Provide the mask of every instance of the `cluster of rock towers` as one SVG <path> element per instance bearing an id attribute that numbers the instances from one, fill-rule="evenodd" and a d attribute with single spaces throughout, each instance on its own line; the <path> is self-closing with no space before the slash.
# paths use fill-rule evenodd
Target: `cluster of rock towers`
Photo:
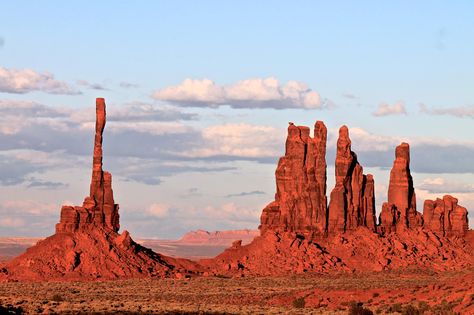
<path id="1" fill-rule="evenodd" d="M 276 175 L 276 190 L 275 199 L 262 210 L 260 230 L 263 235 L 267 230 L 295 232 L 311 237 L 322 236 L 353 230 L 361 226 L 382 234 L 424 227 L 444 236 L 464 236 L 468 230 L 467 208 L 457 205 L 457 199 L 451 196 L 445 196 L 441 199 L 425 201 L 423 215 L 416 210 L 416 197 L 410 170 L 410 152 L 408 143 L 401 143 L 395 150 L 395 158 L 391 172 L 388 193 L 388 201 L 384 203 L 377 223 L 375 207 L 374 176 L 370 174 L 363 174 L 363 168 L 357 160 L 357 155 L 352 151 L 348 127 L 342 126 L 339 131 L 335 167 L 336 186 L 331 190 L 329 206 L 327 201 L 326 192 L 327 167 L 326 158 L 327 129 L 322 121 L 316 121 L 314 129 L 314 137 L 310 137 L 310 129 L 305 126 L 296 126 L 291 122 L 288 128 L 285 155 L 279 159 Z"/>

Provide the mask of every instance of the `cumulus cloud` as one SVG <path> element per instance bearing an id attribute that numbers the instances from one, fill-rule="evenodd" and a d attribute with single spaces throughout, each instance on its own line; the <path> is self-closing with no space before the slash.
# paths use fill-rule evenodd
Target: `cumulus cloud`
<path id="1" fill-rule="evenodd" d="M 158 100 L 168 102 L 182 106 L 201 107 L 210 107 L 214 108 L 224 105 L 228 105 L 234 108 L 273 108 L 277 109 L 292 108 L 302 108 L 309 109 L 322 108 L 320 96 L 318 93 L 310 89 L 306 84 L 296 81 L 290 81 L 283 85 L 274 77 L 270 77 L 264 79 L 260 78 L 250 79 L 239 81 L 231 85 L 221 86 L 208 79 L 185 79 L 180 85 L 168 87 L 154 92 L 153 97 Z"/>
<path id="2" fill-rule="evenodd" d="M 419 106 L 420 112 L 425 114 L 432 115 L 446 115 L 453 116 L 461 118 L 474 118 L 474 105 L 468 106 L 469 105 L 456 107 L 436 108 L 430 108 L 428 107 L 424 104 L 419 104 Z"/>
<path id="3" fill-rule="evenodd" d="M 30 69 L 23 69 L 19 70 L 15 69 L 8 69 L 0 66 L 0 92 L 22 94 L 34 91 L 40 91 L 52 94 L 68 94 L 70 95 L 79 94 L 81 93 L 70 86 L 65 82 L 61 81 L 55 79 L 53 74 L 46 72 L 41 73 Z"/>
<path id="4" fill-rule="evenodd" d="M 418 188 L 428 191 L 430 193 L 435 193 L 446 194 L 453 193 L 451 194 L 460 193 L 470 193 L 474 192 L 474 185 L 456 181 L 449 181 L 441 177 L 437 177 L 435 178 L 427 178 L 422 181 Z"/>
<path id="5" fill-rule="evenodd" d="M 91 83 L 85 80 L 78 80 L 75 82 L 79 85 L 86 87 L 90 89 L 97 90 L 108 90 L 104 85 L 97 83 Z"/>
<path id="6" fill-rule="evenodd" d="M 271 157 L 278 156 L 281 150 L 281 144 L 284 140 L 284 131 L 270 126 L 253 125 L 241 123 L 242 124 L 227 124 L 210 126 L 205 128 L 201 131 L 204 145 L 200 147 L 191 148 L 190 150 L 183 152 L 183 156 L 196 157 L 223 156 L 248 157 Z"/>
<path id="7" fill-rule="evenodd" d="M 379 104 L 379 105 L 376 111 L 372 113 L 372 115 L 377 117 L 395 115 L 407 115 L 407 113 L 404 102 L 399 101 L 401 102 L 396 102 L 395 104 L 391 105 L 384 103 Z"/>

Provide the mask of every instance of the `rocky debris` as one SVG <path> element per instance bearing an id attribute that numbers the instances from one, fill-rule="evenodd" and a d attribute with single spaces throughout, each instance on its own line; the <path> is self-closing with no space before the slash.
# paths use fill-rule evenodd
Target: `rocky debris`
<path id="1" fill-rule="evenodd" d="M 424 203 L 423 214 L 424 222 L 424 226 L 436 233 L 446 236 L 451 236 L 455 235 L 460 236 L 464 236 L 467 232 L 469 228 L 468 223 L 467 208 L 458 205 L 458 199 L 446 194 L 442 199 L 438 198 L 435 200 L 426 200 Z"/>
<path id="2" fill-rule="evenodd" d="M 423 218 L 421 214 L 416 211 L 416 197 L 409 166 L 410 162 L 410 149 L 408 143 L 402 143 L 395 149 L 395 159 L 390 174 L 390 179 L 388 191 L 388 202 L 383 203 L 380 219 L 381 228 L 382 232 L 391 232 L 404 229 L 421 227 L 423 224 Z"/>
<path id="3" fill-rule="evenodd" d="M 251 274 L 260 276 L 279 275 L 284 275 L 290 273 L 320 272 L 343 271 L 350 271 L 339 258 L 332 255 L 324 248 L 317 243 L 310 241 L 299 235 L 293 232 L 274 233 L 269 231 L 261 236 L 256 237 L 252 243 L 244 246 L 234 245 L 213 259 L 200 260 L 201 265 L 208 268 L 208 273 L 212 275 L 234 275 L 237 273 L 241 275 Z"/>
<path id="4" fill-rule="evenodd" d="M 310 137 L 310 128 L 302 126 L 296 126 L 292 123 L 289 124 L 285 155 L 280 158 L 276 172 L 276 188 L 275 200 L 265 207 L 262 213 L 260 229 L 263 234 L 267 230 L 296 232 L 324 234 L 327 220 L 326 177 L 326 162 L 325 158 L 326 148 L 327 130 L 323 122 L 317 120 L 314 130 L 314 138 Z"/>
<path id="5" fill-rule="evenodd" d="M 114 203 L 111 174 L 102 170 L 102 136 L 106 121 L 105 104 L 104 99 L 98 98 L 96 104 L 96 130 L 94 148 L 92 178 L 90 188 L 90 195 L 86 197 L 82 206 L 63 206 L 61 210 L 60 222 L 56 225 L 56 234 L 40 241 L 21 255 L 11 261 L 3 268 L 4 272 L 0 272 L 0 278 L 6 278 L 10 280 L 84 280 L 173 276 L 179 274 L 194 273 L 198 268 L 197 264 L 188 260 L 163 256 L 134 242 L 127 231 L 119 234 L 119 222 L 118 205 Z"/>
<path id="6" fill-rule="evenodd" d="M 431 231 L 419 229 L 407 230 L 402 233 L 390 233 L 385 236 L 378 235 L 364 226 L 343 234 L 336 234 L 311 240 L 292 232 L 281 233 L 268 231 L 248 245 L 243 246 L 235 244 L 213 259 L 200 260 L 201 265 L 208 269 L 208 273 L 212 275 L 256 275 L 260 276 L 283 275 L 290 273 L 298 273 L 315 272 L 319 273 L 380 271 L 387 270 L 404 270 L 427 269 L 435 271 L 458 270 L 474 267 L 474 257 L 468 249 L 473 246 L 462 238 L 450 238 L 440 237 Z"/>
<path id="7" fill-rule="evenodd" d="M 376 232 L 375 218 L 374 180 L 372 175 L 364 175 L 362 167 L 357 160 L 357 156 L 351 149 L 351 141 L 349 137 L 349 131 L 346 126 L 342 126 L 339 131 L 339 137 L 337 143 L 337 148 L 335 166 L 336 183 L 330 197 L 328 225 L 327 229 L 328 233 L 341 232 L 348 230 L 352 230 L 360 226 L 367 226 Z"/>

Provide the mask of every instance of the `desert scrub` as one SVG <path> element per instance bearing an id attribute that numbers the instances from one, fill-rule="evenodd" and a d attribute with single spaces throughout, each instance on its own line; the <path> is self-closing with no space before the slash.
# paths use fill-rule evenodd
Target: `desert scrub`
<path id="1" fill-rule="evenodd" d="M 298 308 L 304 308 L 305 306 L 305 299 L 304 297 L 300 297 L 295 299 L 294 299 L 292 303 L 293 307 Z"/>
<path id="2" fill-rule="evenodd" d="M 361 302 L 354 302 L 354 301 L 350 303 L 349 314 L 350 315 L 373 315 L 373 312 L 369 309 L 363 307 L 363 303 Z"/>
<path id="3" fill-rule="evenodd" d="M 59 294 L 54 294 L 51 298 L 52 301 L 57 302 L 63 302 L 64 300 L 64 298 Z"/>

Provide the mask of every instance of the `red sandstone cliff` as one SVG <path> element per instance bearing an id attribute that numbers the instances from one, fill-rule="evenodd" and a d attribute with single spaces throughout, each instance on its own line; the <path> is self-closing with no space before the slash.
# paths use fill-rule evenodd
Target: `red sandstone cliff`
<path id="1" fill-rule="evenodd" d="M 351 149 L 351 141 L 349 137 L 349 131 L 346 126 L 342 126 L 339 131 L 339 137 L 337 143 L 337 148 L 335 166 L 335 171 L 336 183 L 331 195 L 329 206 L 329 212 L 328 225 L 327 229 L 328 233 L 339 232 L 343 232 L 347 230 L 352 230 L 360 226 L 367 226 L 376 232 L 375 217 L 374 186 L 374 180 L 372 175 L 364 175 L 362 167 L 357 160 L 357 156 Z"/>
<path id="2" fill-rule="evenodd" d="M 445 195 L 442 199 L 438 198 L 435 200 L 426 200 L 424 203 L 423 215 L 424 219 L 424 226 L 438 234 L 446 236 L 451 236 L 453 235 L 462 236 L 466 235 L 468 228 L 468 222 L 467 209 L 459 205 L 457 199 L 449 195 Z"/>
<path id="3" fill-rule="evenodd" d="M 325 232 L 327 218 L 326 203 L 326 162 L 325 158 L 326 148 L 327 130 L 323 122 L 319 121 L 315 123 L 314 138 L 310 137 L 310 131 L 308 127 L 296 126 L 291 122 L 288 128 L 288 136 L 286 142 L 285 156 L 280 158 L 276 172 L 276 188 L 275 200 L 268 205 L 262 212 L 260 229 L 263 234 L 266 230 L 295 231 L 303 233 L 314 233 L 321 234 Z"/>
<path id="4" fill-rule="evenodd" d="M 311 139 L 308 127 L 289 126 L 285 156 L 280 158 L 276 172 L 277 191 L 275 198 L 262 212 L 260 229 L 262 234 L 245 246 L 238 242 L 213 259 L 200 261 L 211 273 L 222 274 L 283 275 L 289 273 L 314 272 L 356 271 L 421 268 L 433 270 L 448 270 L 474 267 L 474 258 L 472 254 L 474 237 L 472 231 L 468 231 L 467 210 L 457 204 L 457 199 L 451 197 L 425 202 L 425 226 L 421 214 L 416 211 L 415 191 L 409 165 L 410 161 L 409 144 L 403 143 L 396 148 L 395 159 L 390 175 L 388 202 L 384 203 L 380 218 L 380 225 L 376 224 L 374 180 L 372 175 L 365 175 L 355 153 L 351 151 L 351 144 L 348 128 L 344 125 L 339 132 L 335 167 L 336 183 L 331 195 L 329 208 L 318 201 L 326 201 L 325 186 L 326 163 L 325 158 L 326 129 L 322 122 L 316 122 L 315 137 Z M 314 172 L 307 158 L 325 162 L 315 163 Z M 322 222 L 318 218 L 327 218 L 326 228 Z M 321 174 L 312 180 L 309 174 Z M 318 151 L 317 159 L 312 155 Z"/>
<path id="5" fill-rule="evenodd" d="M 409 165 L 410 165 L 410 149 L 408 143 L 402 143 L 395 149 L 395 158 L 392 169 L 390 173 L 390 179 L 388 191 L 388 201 L 383 204 L 382 210 L 380 216 L 381 230 L 384 232 L 390 232 L 410 228 L 415 228 L 423 225 L 423 219 L 421 214 L 416 211 L 416 197 Z"/>

